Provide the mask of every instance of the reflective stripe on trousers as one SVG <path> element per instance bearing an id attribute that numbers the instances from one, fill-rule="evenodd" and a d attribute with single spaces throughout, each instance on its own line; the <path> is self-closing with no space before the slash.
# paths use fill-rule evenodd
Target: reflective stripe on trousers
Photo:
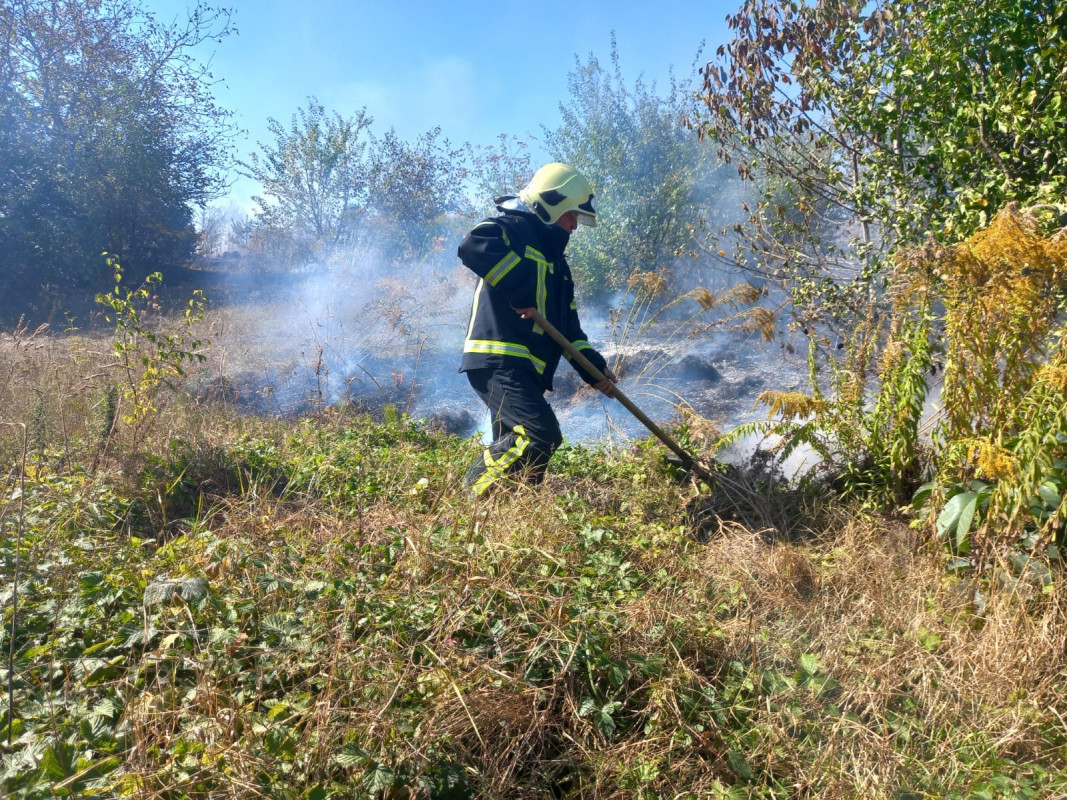
<path id="1" fill-rule="evenodd" d="M 467 375 L 472 387 L 489 409 L 491 415 L 493 441 L 468 469 L 465 484 L 479 496 L 507 475 L 516 475 L 521 472 L 527 481 L 536 482 L 540 480 L 554 451 L 563 440 L 556 417 L 546 400 L 537 373 L 528 369 L 487 369 L 468 370 Z"/>
<path id="2" fill-rule="evenodd" d="M 506 474 L 509 470 L 522 456 L 529 446 L 530 442 L 522 426 L 516 426 L 515 431 L 514 443 L 502 454 L 495 459 L 489 447 L 483 451 L 482 460 L 484 471 L 473 483 L 471 487 L 475 495 L 480 495 Z"/>

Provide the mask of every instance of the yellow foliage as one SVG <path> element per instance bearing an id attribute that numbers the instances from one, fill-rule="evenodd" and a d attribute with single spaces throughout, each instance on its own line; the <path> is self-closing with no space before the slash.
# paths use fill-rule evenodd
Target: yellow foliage
<path id="1" fill-rule="evenodd" d="M 1067 419 L 1063 412 L 1067 390 L 1067 330 L 1059 320 L 1067 275 L 1067 234 L 1045 235 L 1037 217 L 1012 203 L 1000 211 L 986 228 L 951 248 L 932 243 L 898 255 L 892 277 L 895 318 L 917 318 L 928 309 L 940 311 L 943 340 L 938 344 L 944 355 L 943 382 L 935 467 L 941 483 L 978 477 L 998 484 L 987 513 L 1012 525 L 1024 516 L 1046 473 Z M 904 369 L 907 344 L 896 336 L 902 325 L 895 327 L 881 356 L 882 378 Z"/>
<path id="2" fill-rule="evenodd" d="M 937 259 L 928 272 L 942 282 L 947 359 L 942 398 L 951 437 L 1010 436 L 1015 414 L 1041 366 L 1056 316 L 1067 259 L 1067 244 L 1060 238 L 1042 236 L 1038 221 L 1012 204 L 999 211 L 988 227 L 951 249 L 930 250 L 928 254 Z"/>
<path id="3" fill-rule="evenodd" d="M 1006 449 L 989 441 L 981 441 L 972 445 L 970 456 L 976 466 L 976 473 L 980 477 L 992 480 L 1010 479 L 1016 475 L 1016 461 L 1012 453 Z"/>
<path id="4" fill-rule="evenodd" d="M 906 352 L 902 342 L 897 339 L 891 339 L 886 345 L 881 355 L 879 371 L 881 375 L 887 375 L 902 364 L 903 359 Z"/>
<path id="5" fill-rule="evenodd" d="M 1034 219 L 1025 215 L 1013 203 L 999 212 L 988 227 L 957 246 L 949 259 L 943 264 L 942 276 L 951 292 L 961 299 L 966 298 L 969 312 L 981 328 L 975 334 L 1013 335 L 1016 326 L 1031 330 L 1041 327 L 1043 306 L 1050 298 L 1050 289 L 1057 284 L 1064 267 L 1065 248 L 1052 240 L 1041 237 Z"/>
<path id="6" fill-rule="evenodd" d="M 769 407 L 768 418 L 780 415 L 785 420 L 806 419 L 826 409 L 826 403 L 820 399 L 798 392 L 783 392 L 775 390 L 769 390 L 760 394 L 757 398 L 753 408 L 762 405 Z"/>
<path id="7" fill-rule="evenodd" d="M 1047 364 L 1042 366 L 1035 377 L 1035 383 L 1040 383 L 1050 387 L 1062 393 L 1067 393 L 1067 364 L 1058 363 L 1054 364 Z"/>

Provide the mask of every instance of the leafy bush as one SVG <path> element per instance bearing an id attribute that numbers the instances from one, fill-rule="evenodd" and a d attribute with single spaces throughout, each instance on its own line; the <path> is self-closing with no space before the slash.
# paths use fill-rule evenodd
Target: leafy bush
<path id="1" fill-rule="evenodd" d="M 172 381 L 183 374 L 183 365 L 187 362 L 202 362 L 205 356 L 199 351 L 204 342 L 193 336 L 193 326 L 203 319 L 205 302 L 201 290 L 195 290 L 182 319 L 181 329 L 175 333 L 155 329 L 148 321 L 151 311 L 160 311 L 151 288 L 162 281 L 161 273 L 151 273 L 137 289 L 122 287 L 122 269 L 116 257 L 105 254 L 108 266 L 113 269 L 115 288 L 106 294 L 97 294 L 96 302 L 104 308 L 106 322 L 114 322 L 116 337 L 113 346 L 116 364 L 123 376 L 121 396 L 129 407 L 123 416 L 123 421 L 135 426 L 157 411 L 154 401 L 162 385 L 173 388 Z"/>
<path id="2" fill-rule="evenodd" d="M 759 398 L 778 419 L 756 422 L 731 433 L 731 439 L 756 431 L 782 436 L 782 457 L 805 445 L 817 451 L 844 490 L 879 508 L 898 506 L 910 500 L 924 477 L 930 481 L 915 498 L 938 533 L 959 555 L 971 552 L 976 531 L 982 531 L 993 545 L 1013 545 L 1024 531 L 1038 535 L 1030 544 L 1062 543 L 1067 518 L 1061 502 L 1067 423 L 1063 417 L 1065 392 L 1061 287 L 1067 252 L 1062 234 L 1043 235 L 1039 209 L 1029 214 L 1009 205 L 982 231 L 951 249 L 934 246 L 901 254 L 888 286 L 893 305 L 884 322 L 875 315 L 835 352 L 814 334 L 810 337 L 813 395 L 770 392 Z M 932 426 L 923 421 L 930 402 L 940 405 Z M 877 354 L 877 384 L 869 386 L 866 378 Z M 821 372 L 828 371 L 831 394 L 822 393 Z M 938 366 L 943 366 L 939 387 L 934 382 Z"/>

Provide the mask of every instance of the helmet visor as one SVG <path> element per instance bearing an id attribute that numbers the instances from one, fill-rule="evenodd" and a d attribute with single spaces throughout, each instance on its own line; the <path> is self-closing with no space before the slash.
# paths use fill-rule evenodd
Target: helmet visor
<path id="1" fill-rule="evenodd" d="M 578 213 L 578 221 L 582 224 L 591 227 L 595 227 L 597 223 L 596 215 L 596 211 L 593 205 L 594 195 L 590 194 L 588 198 L 585 202 L 579 204 L 575 209 Z"/>

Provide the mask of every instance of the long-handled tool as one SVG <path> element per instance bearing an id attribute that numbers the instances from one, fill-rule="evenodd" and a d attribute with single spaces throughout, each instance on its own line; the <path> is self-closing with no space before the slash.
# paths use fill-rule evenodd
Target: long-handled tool
<path id="1" fill-rule="evenodd" d="M 612 395 L 674 453 L 680 458 L 683 467 L 714 486 L 716 479 L 712 473 L 685 450 L 668 434 L 639 409 L 625 394 L 622 390 L 615 386 Z M 594 366 L 580 350 L 536 310 L 529 310 L 526 315 L 545 331 L 553 340 L 557 342 L 568 356 L 577 362 L 599 382 L 608 380 L 601 370 Z"/>

